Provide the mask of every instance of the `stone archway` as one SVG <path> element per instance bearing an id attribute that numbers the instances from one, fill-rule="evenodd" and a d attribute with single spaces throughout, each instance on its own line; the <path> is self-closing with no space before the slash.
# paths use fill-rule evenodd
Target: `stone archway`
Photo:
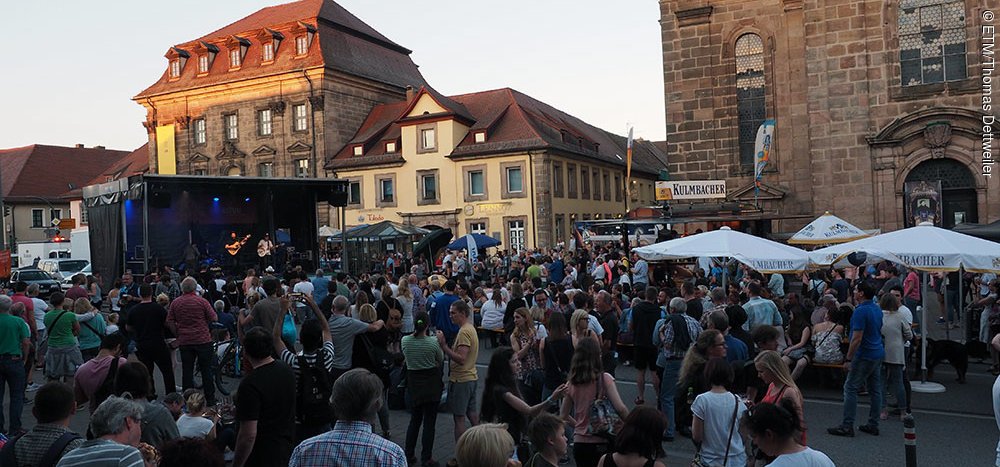
<path id="1" fill-rule="evenodd" d="M 923 161 L 908 172 L 905 178 L 905 182 L 912 182 L 925 181 L 932 182 L 941 181 L 942 194 L 941 199 L 943 218 L 940 225 L 945 228 L 950 228 L 960 223 L 977 223 L 979 218 L 976 180 L 967 165 L 950 158 L 937 158 Z"/>

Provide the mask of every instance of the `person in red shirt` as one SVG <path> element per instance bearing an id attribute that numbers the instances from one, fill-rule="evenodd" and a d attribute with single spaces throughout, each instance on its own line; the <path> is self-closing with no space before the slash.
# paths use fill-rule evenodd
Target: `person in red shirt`
<path id="1" fill-rule="evenodd" d="M 174 334 L 180 347 L 182 367 L 182 385 L 184 389 L 194 388 L 193 372 L 195 360 L 197 360 L 202 377 L 204 395 L 209 406 L 215 405 L 215 388 L 213 382 L 213 363 L 214 355 L 209 325 L 219 319 L 209 302 L 196 294 L 197 282 L 193 277 L 187 277 L 181 283 L 182 295 L 169 304 L 166 325 Z"/>
<path id="2" fill-rule="evenodd" d="M 89 293 L 85 287 L 87 280 L 85 274 L 77 274 L 72 277 L 72 287 L 66 291 L 65 297 L 74 300 L 81 298 L 89 298 Z"/>

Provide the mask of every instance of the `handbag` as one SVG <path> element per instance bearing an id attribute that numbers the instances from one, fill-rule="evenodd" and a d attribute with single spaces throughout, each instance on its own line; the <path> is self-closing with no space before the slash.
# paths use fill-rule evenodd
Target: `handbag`
<path id="1" fill-rule="evenodd" d="M 740 403 L 738 396 L 733 394 L 735 401 L 733 413 L 730 425 L 730 429 L 725 452 L 723 459 L 723 467 L 728 463 L 728 456 L 730 449 L 738 412 L 739 403 Z M 701 445 L 699 444 L 696 454 L 691 464 L 691 467 L 711 467 L 701 459 Z"/>
<path id="2" fill-rule="evenodd" d="M 604 373 L 602 373 L 597 382 L 597 394 L 589 409 L 588 421 L 585 432 L 588 435 L 600 437 L 612 441 L 620 432 L 623 426 L 623 422 L 613 405 L 602 391 L 604 384 Z"/>
<path id="3" fill-rule="evenodd" d="M 295 327 L 294 319 L 290 313 L 285 313 L 283 318 L 282 331 L 282 339 L 288 342 L 294 343 L 297 338 L 297 331 Z"/>

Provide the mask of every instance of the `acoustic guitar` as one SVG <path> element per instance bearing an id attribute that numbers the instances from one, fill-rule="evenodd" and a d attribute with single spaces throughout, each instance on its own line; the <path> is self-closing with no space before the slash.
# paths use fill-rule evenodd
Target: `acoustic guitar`
<path id="1" fill-rule="evenodd" d="M 241 249 L 251 237 L 251 233 L 239 240 L 236 240 L 230 244 L 226 244 L 224 248 L 231 256 L 236 256 Z"/>

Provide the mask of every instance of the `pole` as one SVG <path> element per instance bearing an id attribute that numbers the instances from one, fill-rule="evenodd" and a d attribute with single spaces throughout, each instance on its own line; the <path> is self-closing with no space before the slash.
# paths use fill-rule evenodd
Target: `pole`
<path id="1" fill-rule="evenodd" d="M 906 467 L 917 467 L 916 456 L 916 442 L 915 421 L 912 414 L 907 414 L 903 420 L 904 431 L 903 429 Z"/>
<path id="2" fill-rule="evenodd" d="M 341 270 L 344 274 L 348 274 L 347 236 L 346 221 L 346 206 L 340 207 L 341 221 L 341 243 L 342 247 L 341 254 Z"/>
<path id="3" fill-rule="evenodd" d="M 945 328 L 946 336 L 946 340 L 950 340 L 951 319 L 950 312 L 950 303 L 948 290 L 950 287 L 950 278 L 947 272 L 944 276 L 941 290 L 944 295 L 943 301 L 944 307 L 943 313 L 945 317 L 946 324 Z"/>
<path id="4" fill-rule="evenodd" d="M 922 302 L 917 311 L 921 317 L 921 325 L 920 329 L 921 335 L 921 381 L 911 383 L 911 391 L 919 393 L 941 393 L 945 392 L 945 387 L 941 384 L 927 381 L 927 367 L 926 363 L 927 347 L 927 319 L 926 314 L 928 299 L 927 300 L 928 284 L 928 274 L 922 271 L 921 298 Z"/>

